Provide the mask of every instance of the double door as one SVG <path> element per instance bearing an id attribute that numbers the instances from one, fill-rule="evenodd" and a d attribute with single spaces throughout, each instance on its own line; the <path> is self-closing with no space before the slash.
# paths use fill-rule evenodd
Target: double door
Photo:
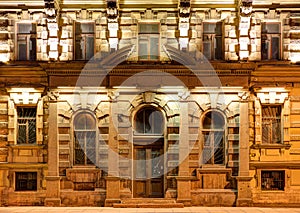
<path id="1" fill-rule="evenodd" d="M 133 173 L 134 171 L 133 190 L 133 196 L 137 198 L 159 198 L 163 197 L 164 179 L 164 161 L 163 148 L 154 146 L 150 147 L 146 146 L 136 146 L 134 150 L 134 166 Z"/>

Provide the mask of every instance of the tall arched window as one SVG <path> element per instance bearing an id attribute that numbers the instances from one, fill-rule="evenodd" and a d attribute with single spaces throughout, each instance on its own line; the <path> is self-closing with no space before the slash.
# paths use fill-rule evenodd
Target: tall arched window
<path id="1" fill-rule="evenodd" d="M 205 164 L 224 164 L 225 160 L 224 151 L 224 129 L 225 123 L 224 118 L 221 113 L 220 113 L 216 111 L 209 111 L 204 115 L 203 122 L 203 127 L 202 131 L 203 137 L 202 163 Z"/>
<path id="2" fill-rule="evenodd" d="M 96 157 L 96 123 L 95 119 L 91 114 L 86 112 L 82 112 L 82 113 L 77 114 L 74 120 L 74 145 L 75 143 L 74 150 L 75 150 L 74 157 L 74 164 L 79 165 L 92 165 L 95 163 Z"/>
<path id="3" fill-rule="evenodd" d="M 163 132 L 164 121 L 162 112 L 157 109 L 153 107 L 145 107 L 138 111 L 135 118 L 135 129 L 137 133 L 144 134 L 162 134 Z"/>

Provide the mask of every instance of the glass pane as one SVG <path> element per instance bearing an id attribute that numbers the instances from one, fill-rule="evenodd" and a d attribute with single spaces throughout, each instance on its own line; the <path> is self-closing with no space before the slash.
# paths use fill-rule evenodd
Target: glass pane
<path id="1" fill-rule="evenodd" d="M 222 59 L 222 51 L 223 53 L 222 49 L 223 51 L 222 45 L 223 47 L 222 41 L 222 37 L 220 36 L 216 36 L 215 38 L 214 45 L 215 59 Z"/>
<path id="2" fill-rule="evenodd" d="M 157 24 L 152 24 L 149 23 L 145 24 L 140 24 L 139 27 L 139 33 L 159 33 L 159 25 Z"/>
<path id="3" fill-rule="evenodd" d="M 264 60 L 268 59 L 269 57 L 269 53 L 268 55 L 269 49 L 269 43 L 266 36 L 262 36 L 261 51 L 263 61 Z"/>
<path id="4" fill-rule="evenodd" d="M 18 42 L 18 60 L 27 60 L 27 47 L 26 42 Z"/>
<path id="5" fill-rule="evenodd" d="M 159 51 L 159 39 L 156 37 L 151 37 L 150 40 L 150 59 L 154 60 L 158 59 Z"/>
<path id="6" fill-rule="evenodd" d="M 204 42 L 203 43 L 203 54 L 206 58 L 206 59 L 210 60 L 212 59 L 211 54 L 211 41 L 206 41 Z"/>
<path id="7" fill-rule="evenodd" d="M 18 24 L 18 33 L 21 34 L 35 34 L 36 32 L 36 24 L 32 23 L 20 23 L 22 24 Z"/>
<path id="8" fill-rule="evenodd" d="M 84 58 L 84 41 L 82 40 L 78 40 L 78 38 L 76 38 L 75 43 L 75 60 L 83 60 Z"/>
<path id="9" fill-rule="evenodd" d="M 147 43 L 143 40 L 141 41 L 139 41 L 139 58 L 142 59 L 148 59 L 148 43 Z"/>
<path id="10" fill-rule="evenodd" d="M 18 127 L 18 138 L 17 143 L 20 144 L 26 143 L 27 140 L 26 135 L 26 124 L 19 124 Z"/>
<path id="11" fill-rule="evenodd" d="M 145 179 L 146 177 L 146 150 L 144 149 L 136 149 L 136 178 L 141 178 Z"/>
<path id="12" fill-rule="evenodd" d="M 271 51 L 272 57 L 272 59 L 279 59 L 280 55 L 279 52 L 280 54 L 280 41 L 279 37 L 272 37 L 271 39 L 272 53 Z"/>
<path id="13" fill-rule="evenodd" d="M 203 23 L 203 32 L 206 33 L 213 33 L 213 35 L 216 31 L 216 23 Z"/>
<path id="14" fill-rule="evenodd" d="M 86 60 L 87 60 L 91 59 L 94 55 L 94 36 L 87 36 L 86 39 Z"/>
<path id="15" fill-rule="evenodd" d="M 280 24 L 278 23 L 262 23 L 262 32 L 265 33 L 280 33 Z"/>
<path id="16" fill-rule="evenodd" d="M 35 142 L 36 144 L 36 120 L 29 120 L 28 123 L 29 128 L 28 137 L 29 137 L 28 139 L 28 143 L 34 144 Z"/>
<path id="17" fill-rule="evenodd" d="M 94 23 L 81 23 L 81 33 L 94 33 Z"/>
<path id="18" fill-rule="evenodd" d="M 159 177 L 162 175 L 163 175 L 163 155 L 161 155 L 160 149 L 152 149 L 151 151 L 152 167 L 152 172 L 151 176 L 152 178 Z"/>
<path id="19" fill-rule="evenodd" d="M 204 148 L 202 151 L 202 164 L 212 164 L 212 159 L 213 155 L 212 150 L 211 148 Z"/>
<path id="20" fill-rule="evenodd" d="M 203 128 L 206 129 L 223 129 L 225 124 L 225 122 L 222 115 L 219 112 L 214 111 L 206 113 L 203 122 Z"/>
<path id="21" fill-rule="evenodd" d="M 81 113 L 75 117 L 74 125 L 76 130 L 92 130 L 96 128 L 96 125 L 95 120 L 92 115 L 91 115 L 88 113 Z"/>
<path id="22" fill-rule="evenodd" d="M 217 36 L 221 36 L 222 34 L 222 22 L 218 22 L 216 25 L 216 27 L 215 32 Z"/>
<path id="23" fill-rule="evenodd" d="M 224 164 L 224 149 L 222 148 L 215 148 L 214 151 L 214 164 Z"/>
<path id="24" fill-rule="evenodd" d="M 33 37 L 31 37 L 29 43 L 29 54 L 30 60 L 36 60 L 36 39 Z"/>

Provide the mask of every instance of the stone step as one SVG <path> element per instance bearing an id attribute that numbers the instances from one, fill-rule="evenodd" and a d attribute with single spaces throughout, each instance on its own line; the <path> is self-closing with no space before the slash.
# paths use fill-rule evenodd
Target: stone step
<path id="1" fill-rule="evenodd" d="M 113 204 L 113 207 L 116 208 L 184 208 L 184 204 L 182 203 L 152 203 L 148 203 L 130 204 L 126 204 L 120 203 L 118 204 Z"/>
<path id="2" fill-rule="evenodd" d="M 116 208 L 183 208 L 185 204 L 181 203 L 176 203 L 176 201 L 175 199 L 163 198 L 133 198 L 131 199 L 125 199 L 121 200 L 121 203 L 117 203 L 113 204 L 113 207 Z"/>
<path id="3" fill-rule="evenodd" d="M 122 199 L 121 202 L 123 204 L 133 204 L 150 203 L 157 204 L 166 203 L 170 204 L 171 202 L 171 204 L 176 203 L 176 200 L 171 198 L 131 198 L 127 199 Z"/>

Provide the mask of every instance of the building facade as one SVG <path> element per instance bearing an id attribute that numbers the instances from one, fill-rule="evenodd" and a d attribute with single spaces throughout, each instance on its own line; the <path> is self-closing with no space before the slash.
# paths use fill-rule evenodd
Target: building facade
<path id="1" fill-rule="evenodd" d="M 69 206 L 123 206 L 137 198 L 139 203 L 149 198 L 170 201 L 187 206 L 300 206 L 300 65 L 300 2 L 285 0 L 175 0 L 156 1 L 144 0 L 91 0 L 83 2 L 75 0 L 46 0 L 0 1 L 0 196 L 0 206 L 22 205 Z"/>

